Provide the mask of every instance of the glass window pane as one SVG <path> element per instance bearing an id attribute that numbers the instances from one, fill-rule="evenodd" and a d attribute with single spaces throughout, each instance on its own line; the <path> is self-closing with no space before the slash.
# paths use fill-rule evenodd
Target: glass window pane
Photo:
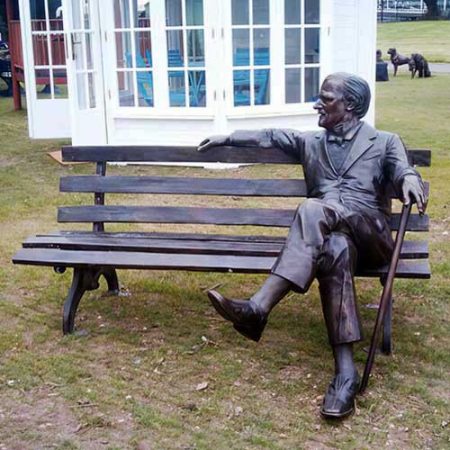
<path id="1" fill-rule="evenodd" d="M 255 105 L 270 104 L 270 71 L 271 70 L 267 69 L 254 70 L 254 97 Z"/>
<path id="2" fill-rule="evenodd" d="M 153 84 L 153 76 L 152 72 L 148 71 L 137 71 L 136 74 L 138 90 L 138 106 L 145 107 L 154 107 Z"/>
<path id="3" fill-rule="evenodd" d="M 166 22 L 167 26 L 182 26 L 182 9 L 181 0 L 165 0 L 166 10 Z"/>
<path id="4" fill-rule="evenodd" d="M 316 24 L 320 23 L 320 1 L 316 0 L 305 0 L 305 23 L 308 24 Z"/>
<path id="5" fill-rule="evenodd" d="M 86 97 L 85 95 L 87 86 L 86 81 L 86 74 L 82 73 L 78 73 L 76 76 L 77 80 L 77 86 L 78 106 L 80 110 L 85 109 L 87 108 L 86 101 Z"/>
<path id="6" fill-rule="evenodd" d="M 256 24 L 269 24 L 269 0 L 253 0 L 253 23 Z"/>
<path id="7" fill-rule="evenodd" d="M 291 69 L 286 69 L 285 74 L 285 99 L 286 103 L 300 103 L 301 99 L 301 73 L 299 68 L 293 68 Z"/>
<path id="8" fill-rule="evenodd" d="M 319 93 L 319 89 L 320 69 L 318 68 L 305 68 L 305 102 L 315 102 L 318 98 Z"/>
<path id="9" fill-rule="evenodd" d="M 50 30 L 64 30 L 63 23 L 63 19 L 62 0 L 53 0 L 49 5 L 49 14 Z"/>
<path id="10" fill-rule="evenodd" d="M 130 28 L 130 19 L 129 0 L 114 0 L 114 10 L 115 28 Z"/>
<path id="11" fill-rule="evenodd" d="M 152 67 L 151 39 L 151 35 L 150 31 L 140 31 L 135 33 L 136 64 L 138 68 Z"/>
<path id="12" fill-rule="evenodd" d="M 137 10 L 135 10 L 135 28 L 148 28 L 151 26 L 150 17 L 150 0 L 137 0 L 137 5 L 135 2 L 135 7 L 137 7 Z"/>
<path id="13" fill-rule="evenodd" d="M 50 69 L 36 69 L 35 71 L 36 91 L 37 99 L 51 99 L 51 90 Z"/>
<path id="14" fill-rule="evenodd" d="M 250 70 L 234 70 L 233 74 L 234 106 L 250 106 Z"/>
<path id="15" fill-rule="evenodd" d="M 189 81 L 189 105 L 192 107 L 206 107 L 206 92 L 205 71 L 188 71 Z"/>
<path id="16" fill-rule="evenodd" d="M 232 25 L 242 25 L 249 24 L 249 0 L 232 0 Z"/>
<path id="17" fill-rule="evenodd" d="M 270 65 L 270 55 L 269 51 L 270 47 L 270 30 L 258 28 L 253 30 L 254 56 L 254 65 Z"/>
<path id="18" fill-rule="evenodd" d="M 186 106 L 185 89 L 185 80 L 184 71 L 169 71 L 168 76 L 169 74 L 169 98 L 170 106 Z"/>
<path id="19" fill-rule="evenodd" d="M 116 50 L 117 68 L 132 68 L 132 60 L 131 37 L 131 32 L 116 32 Z"/>
<path id="20" fill-rule="evenodd" d="M 32 31 L 43 31 L 47 30 L 46 18 L 45 9 L 45 0 L 30 0 L 31 27 Z"/>
<path id="21" fill-rule="evenodd" d="M 95 86 L 95 82 L 94 75 L 93 73 L 88 73 L 88 90 L 89 104 L 89 108 L 95 108 L 96 106 Z"/>
<path id="22" fill-rule="evenodd" d="M 50 39 L 52 58 L 52 65 L 65 65 L 66 63 L 65 47 L 64 40 L 64 34 L 59 33 L 57 34 L 51 34 Z"/>
<path id="23" fill-rule="evenodd" d="M 172 30 L 167 32 L 167 38 L 168 60 L 168 67 L 184 67 L 184 51 L 183 34 L 181 30 Z"/>
<path id="24" fill-rule="evenodd" d="M 301 54 L 301 30 L 296 28 L 285 29 L 285 64 L 300 64 Z"/>
<path id="25" fill-rule="evenodd" d="M 92 38 L 91 33 L 86 33 L 85 36 L 86 59 L 87 65 L 87 69 L 91 70 L 92 68 L 93 70 L 93 64 L 92 47 L 93 43 L 92 42 Z"/>
<path id="26" fill-rule="evenodd" d="M 285 24 L 300 24 L 301 22 L 301 17 L 300 8 L 301 0 L 285 0 L 284 4 L 285 6 Z"/>
<path id="27" fill-rule="evenodd" d="M 187 33 L 188 59 L 188 65 L 192 67 L 195 66 L 200 67 L 204 66 L 205 62 L 204 39 L 204 30 L 188 30 Z"/>
<path id="28" fill-rule="evenodd" d="M 233 66 L 246 66 L 250 64 L 249 39 L 249 29 L 235 29 L 232 33 L 233 55 Z"/>
<path id="29" fill-rule="evenodd" d="M 186 23 L 188 26 L 193 25 L 204 25 L 203 10 L 203 0 L 186 0 Z"/>
<path id="30" fill-rule="evenodd" d="M 67 82 L 67 76 L 66 69 L 59 68 L 53 70 L 54 95 L 54 98 L 61 99 L 68 99 Z"/>
<path id="31" fill-rule="evenodd" d="M 83 45 L 83 33 L 73 33 L 73 48 L 74 52 L 75 64 L 77 70 L 85 70 L 86 68 L 84 54 L 85 48 Z"/>
<path id="32" fill-rule="evenodd" d="M 118 91 L 119 105 L 124 107 L 129 106 L 135 106 L 134 93 L 134 87 L 133 72 L 129 71 L 124 72 L 118 72 Z"/>
<path id="33" fill-rule="evenodd" d="M 84 28 L 85 30 L 89 30 L 91 28 L 90 19 L 90 0 L 82 0 L 83 18 Z"/>
<path id="34" fill-rule="evenodd" d="M 35 66 L 45 65 L 49 65 L 48 47 L 47 42 L 48 40 L 47 35 L 32 35 L 33 49 L 34 62 Z"/>
<path id="35" fill-rule="evenodd" d="M 305 63 L 320 63 L 320 28 L 306 28 L 305 31 Z"/>

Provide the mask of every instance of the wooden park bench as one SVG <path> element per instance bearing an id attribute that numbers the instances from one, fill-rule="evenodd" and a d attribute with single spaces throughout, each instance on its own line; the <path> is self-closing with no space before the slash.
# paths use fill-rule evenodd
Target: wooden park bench
<path id="1" fill-rule="evenodd" d="M 115 269 L 139 269 L 263 273 L 269 272 L 284 242 L 285 236 L 232 234 L 232 226 L 289 227 L 293 218 L 294 209 L 195 207 L 189 205 L 191 196 L 203 195 L 241 197 L 306 197 L 306 187 L 303 179 L 236 179 L 106 175 L 107 162 L 200 162 L 298 164 L 293 157 L 275 149 L 267 149 L 218 147 L 201 154 L 192 147 L 64 147 L 61 155 L 65 162 L 91 162 L 96 164 L 96 175 L 63 176 L 60 181 L 60 191 L 74 193 L 93 193 L 94 203 L 86 206 L 63 206 L 58 208 L 58 223 L 92 223 L 93 231 L 62 231 L 29 237 L 13 258 L 15 264 L 51 266 L 59 273 L 73 267 L 73 280 L 63 308 L 63 330 L 64 334 L 73 332 L 76 310 L 85 291 L 98 288 L 100 276 L 105 276 L 109 291 L 118 292 L 120 287 Z M 422 240 L 404 240 L 396 273 L 396 278 L 414 278 L 425 279 L 430 277 L 427 242 Z M 110 223 L 135 224 L 140 223 L 175 224 L 211 224 L 228 226 L 229 234 L 214 234 L 128 231 L 110 232 L 104 226 Z M 121 206 L 105 204 L 105 195 L 126 194 L 153 194 L 184 195 L 186 206 Z M 422 232 L 428 230 L 429 222 L 427 215 L 410 214 L 407 231 Z M 425 150 L 409 151 L 410 163 L 419 166 L 430 166 L 430 152 Z M 391 300 L 385 321 L 382 349 L 386 354 L 391 351 Z M 384 278 L 388 268 L 357 273 L 357 276 Z M 392 214 L 391 227 L 396 230 L 399 224 L 399 214 Z"/>

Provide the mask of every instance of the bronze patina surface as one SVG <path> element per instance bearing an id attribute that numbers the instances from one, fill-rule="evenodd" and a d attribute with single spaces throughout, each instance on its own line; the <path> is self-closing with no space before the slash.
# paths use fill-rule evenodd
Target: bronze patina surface
<path id="1" fill-rule="evenodd" d="M 353 358 L 353 344 L 362 338 L 354 285 L 354 272 L 359 267 L 377 267 L 388 262 L 392 256 L 393 242 L 388 222 L 390 211 L 389 184 L 393 186 L 405 204 L 415 201 L 420 213 L 424 212 L 427 200 L 420 175 L 409 165 L 405 148 L 400 138 L 394 134 L 377 130 L 361 120 L 367 112 L 370 102 L 370 90 L 368 84 L 358 76 L 344 73 L 336 73 L 328 76 L 322 84 L 319 98 L 314 106 L 319 115 L 318 123 L 324 130 L 311 132 L 283 129 L 267 129 L 256 131 L 237 131 L 228 136 L 214 136 L 203 141 L 197 150 L 205 151 L 214 146 L 258 147 L 263 148 L 275 147 L 295 156 L 303 166 L 308 194 L 308 198 L 298 208 L 283 249 L 265 282 L 249 301 L 227 299 L 213 290 L 208 293 L 211 302 L 221 316 L 232 322 L 238 332 L 258 342 L 266 324 L 270 310 L 291 290 L 302 293 L 306 292 L 314 279 L 318 280 L 325 321 L 335 361 L 335 375 L 326 393 L 321 413 L 326 418 L 344 417 L 353 411 L 359 377 Z"/>

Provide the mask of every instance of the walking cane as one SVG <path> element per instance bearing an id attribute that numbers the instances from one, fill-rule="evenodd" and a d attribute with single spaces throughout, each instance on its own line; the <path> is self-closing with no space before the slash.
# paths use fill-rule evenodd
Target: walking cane
<path id="1" fill-rule="evenodd" d="M 364 370 L 364 372 L 360 387 L 360 393 L 364 392 L 367 386 L 369 377 L 372 369 L 381 328 L 385 317 L 390 297 L 392 293 L 393 283 L 403 242 L 407 224 L 412 206 L 412 202 L 411 199 L 408 205 L 403 205 L 400 220 L 399 228 L 396 236 L 393 253 L 386 280 L 384 284 L 383 290 L 379 305 L 378 312 L 371 340 L 369 351 Z"/>

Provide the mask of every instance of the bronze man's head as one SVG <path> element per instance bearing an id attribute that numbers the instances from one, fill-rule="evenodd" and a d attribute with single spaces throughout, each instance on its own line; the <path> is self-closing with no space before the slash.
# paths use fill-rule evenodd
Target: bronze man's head
<path id="1" fill-rule="evenodd" d="M 352 74 L 337 72 L 326 77 L 321 87 L 319 98 L 313 107 L 319 112 L 319 125 L 329 130 L 334 130 L 346 122 L 364 117 L 369 107 L 371 98 L 370 89 L 366 81 L 360 77 Z"/>

